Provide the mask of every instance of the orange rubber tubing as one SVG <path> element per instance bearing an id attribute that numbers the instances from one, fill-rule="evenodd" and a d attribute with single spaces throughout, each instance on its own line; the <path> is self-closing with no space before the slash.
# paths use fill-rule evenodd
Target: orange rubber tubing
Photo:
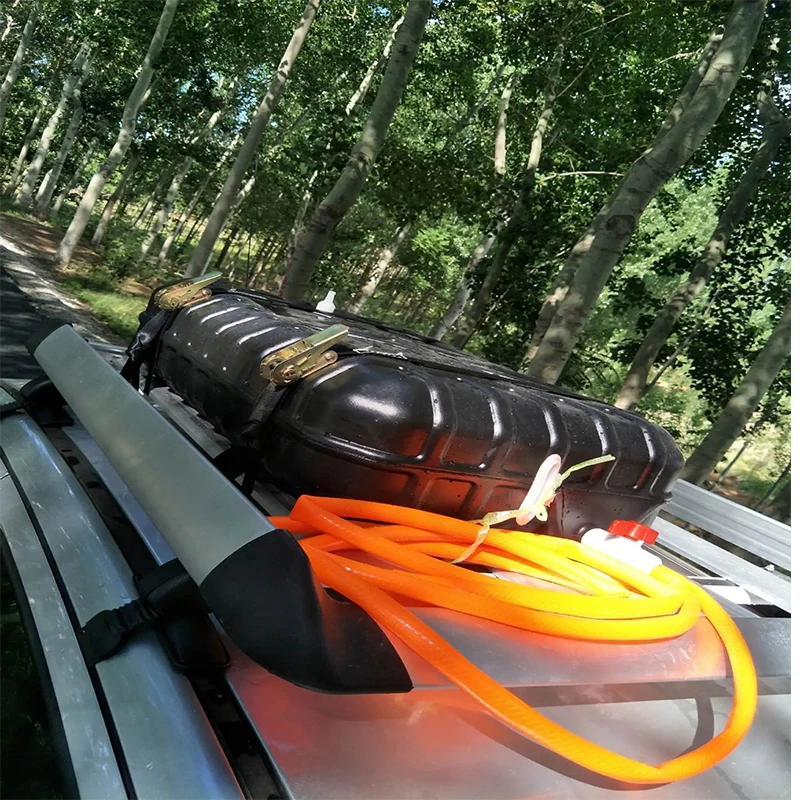
<path id="1" fill-rule="evenodd" d="M 448 563 L 476 539 L 480 525 L 422 511 L 372 502 L 302 496 L 288 517 L 270 518 L 275 525 L 298 535 L 318 580 L 354 602 L 508 727 L 584 768 L 619 781 L 638 784 L 661 784 L 686 779 L 705 771 L 726 757 L 747 734 L 756 712 L 757 678 L 747 643 L 730 617 L 703 589 L 661 565 L 649 575 L 572 540 L 513 531 L 491 530 L 482 546 L 465 562 L 530 575 L 581 593 L 568 593 L 517 584 Z M 540 714 L 469 661 L 449 643 L 395 599 L 404 597 L 560 638 L 615 642 L 640 642 L 674 638 L 690 630 L 703 612 L 718 634 L 730 661 L 734 687 L 732 712 L 722 733 L 696 749 L 656 766 L 630 759 L 574 734 Z M 339 550 L 358 551 L 375 556 L 399 569 L 381 567 L 339 554 Z"/>

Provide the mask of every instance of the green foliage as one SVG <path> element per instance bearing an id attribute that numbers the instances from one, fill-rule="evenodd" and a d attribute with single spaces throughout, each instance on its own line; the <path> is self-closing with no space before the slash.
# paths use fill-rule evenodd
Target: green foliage
<path id="1" fill-rule="evenodd" d="M 426 332 L 446 309 L 473 249 L 500 208 L 514 200 L 542 101 L 549 66 L 559 40 L 565 44 L 560 90 L 519 238 L 493 293 L 487 315 L 467 346 L 472 353 L 520 369 L 539 307 L 567 253 L 633 161 L 641 156 L 684 84 L 713 26 L 722 22 L 729 6 L 714 0 L 680 3 L 645 0 L 442 0 L 435 3 L 411 77 L 377 165 L 357 205 L 343 221 L 313 280 L 313 300 L 334 288 L 340 306 L 357 295 L 398 226 L 411 218 L 415 224 L 364 312 Z M 187 154 L 195 160 L 176 200 L 176 214 L 184 209 L 203 180 L 211 177 L 189 224 L 209 213 L 232 160 L 216 167 L 264 92 L 304 3 L 300 0 L 194 0 L 181 4 L 156 71 L 152 91 L 137 120 L 136 147 L 142 155 L 125 213 L 115 217 L 101 250 L 106 284 L 95 272 L 72 285 L 121 330 L 131 330 L 132 311 L 115 294 L 126 277 L 149 283 L 179 274 L 193 246 L 173 247 L 171 261 L 135 263 L 145 231 L 132 222 L 152 190 L 160 203 L 170 177 Z M 658 310 L 696 262 L 729 195 L 760 142 L 761 126 L 754 98 L 763 72 L 774 75 L 779 108 L 790 115 L 788 2 L 771 3 L 750 62 L 717 124 L 687 167 L 665 187 L 645 213 L 561 379 L 566 386 L 613 402 L 631 358 Z M 264 244 L 267 257 L 258 285 L 277 289 L 285 263 L 286 241 L 308 182 L 317 171 L 307 218 L 332 186 L 358 137 L 382 77 L 379 69 L 360 107 L 348 118 L 343 111 L 406 7 L 402 0 L 376 5 L 365 0 L 325 0 L 253 166 L 255 185 L 228 225 L 247 234 L 251 255 Z M 639 409 L 668 428 L 688 454 L 717 415 L 767 336 L 789 290 L 789 140 L 782 146 L 708 290 L 684 314 L 656 361 L 654 372 L 667 367 Z M 64 227 L 88 177 L 108 150 L 163 0 L 51 0 L 46 9 L 14 93 L 0 150 L 0 168 L 9 171 L 32 117 L 45 100 L 51 108 L 68 63 L 83 38 L 95 42 L 94 69 L 82 92 L 86 115 L 62 175 L 62 187 L 92 141 L 97 151 L 55 223 Z M 516 75 L 506 128 L 507 176 L 498 181 L 492 160 L 499 93 L 510 74 Z M 767 414 L 767 425 L 785 425 L 789 394 L 788 365 L 750 424 Z M 221 109 L 220 122 L 199 146 L 189 143 L 198 123 Z M 225 267 L 241 282 L 246 255 Z M 489 268 L 486 260 L 472 276 L 476 290 Z M 4 57 L 16 47 L 14 33 L 4 43 Z M 175 221 L 175 214 L 154 247 L 154 255 Z"/>
<path id="2" fill-rule="evenodd" d="M 126 339 L 131 339 L 138 328 L 138 316 L 146 307 L 146 298 L 127 295 L 120 292 L 119 283 L 112 278 L 103 270 L 95 270 L 86 275 L 68 277 L 63 284 L 78 298 L 90 306 L 95 316 L 115 333 Z"/>

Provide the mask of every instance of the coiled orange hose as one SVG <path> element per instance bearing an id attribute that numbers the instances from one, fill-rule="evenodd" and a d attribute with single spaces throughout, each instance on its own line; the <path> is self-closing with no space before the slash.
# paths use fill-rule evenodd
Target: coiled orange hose
<path id="1" fill-rule="evenodd" d="M 303 496 L 297 501 L 289 517 L 272 517 L 272 524 L 297 534 L 318 579 L 355 603 L 507 726 L 563 757 L 598 774 L 628 783 L 661 784 L 690 778 L 717 764 L 737 746 L 752 725 L 757 703 L 757 681 L 752 659 L 742 635 L 722 607 L 700 588 L 666 567 L 657 566 L 650 575 L 571 540 L 512 531 L 491 530 L 483 545 L 464 562 L 515 571 L 543 579 L 580 593 L 567 593 L 511 583 L 448 563 L 476 539 L 477 524 L 413 509 L 371 502 Z M 719 635 L 730 660 L 734 685 L 734 707 L 722 733 L 690 752 L 656 766 L 629 759 L 566 730 L 539 713 L 470 662 L 450 644 L 395 599 L 397 595 L 537 632 L 564 638 L 628 643 L 674 638 L 688 631 L 703 612 Z M 340 550 L 360 550 L 401 569 L 382 568 L 338 554 Z"/>

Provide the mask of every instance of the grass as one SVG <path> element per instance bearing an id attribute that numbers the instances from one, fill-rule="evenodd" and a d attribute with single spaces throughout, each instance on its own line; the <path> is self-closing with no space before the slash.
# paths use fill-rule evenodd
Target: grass
<path id="1" fill-rule="evenodd" d="M 90 306 L 95 317 L 106 325 L 111 331 L 126 339 L 132 338 L 138 328 L 139 322 L 138 317 L 145 307 L 148 300 L 142 296 L 125 293 L 120 287 L 119 283 L 100 270 L 94 270 L 86 275 L 73 275 L 63 281 L 64 286 L 78 299 Z"/>

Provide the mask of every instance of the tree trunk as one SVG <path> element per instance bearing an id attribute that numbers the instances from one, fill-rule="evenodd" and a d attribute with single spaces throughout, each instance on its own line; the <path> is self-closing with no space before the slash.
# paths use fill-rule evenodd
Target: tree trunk
<path id="1" fill-rule="evenodd" d="M 464 274 L 447 310 L 438 322 L 434 325 L 429 334 L 434 339 L 441 340 L 447 332 L 458 320 L 470 298 L 470 281 L 477 268 L 487 255 L 495 241 L 497 233 L 496 227 L 486 232 L 473 251 Z"/>
<path id="2" fill-rule="evenodd" d="M 139 210 L 133 224 L 133 228 L 137 228 L 141 222 L 147 220 L 159 197 L 167 179 L 167 173 L 162 171 L 161 175 L 154 185 L 145 202 Z"/>
<path id="3" fill-rule="evenodd" d="M 525 363 L 530 362 L 536 355 L 538 348 L 571 284 L 578 267 L 591 246 L 596 232 L 604 222 L 610 208 L 620 191 L 618 187 L 587 229 L 583 233 L 555 278 L 539 312 L 532 337 L 525 356 Z M 722 39 L 724 28 L 720 25 L 712 33 L 700 57 L 687 82 L 666 117 L 653 142 L 658 142 L 670 130 L 683 114 L 706 73 Z"/>
<path id="4" fill-rule="evenodd" d="M 412 228 L 413 220 L 409 220 L 397 227 L 389 244 L 383 248 L 367 281 L 362 287 L 349 309 L 352 313 L 360 314 L 365 304 L 374 294 L 381 280 L 408 236 Z"/>
<path id="5" fill-rule="evenodd" d="M 432 0 L 410 0 L 403 22 L 398 31 L 385 72 L 360 138 L 351 152 L 349 160 L 333 188 L 318 206 L 311 221 L 305 226 L 299 237 L 282 289 L 283 296 L 291 300 L 305 296 L 315 269 L 331 240 L 336 229 L 360 195 L 384 142 L 387 132 L 403 94 L 431 8 Z"/>
<path id="6" fill-rule="evenodd" d="M 507 113 L 510 102 L 511 95 L 518 76 L 515 74 L 510 77 L 505 86 L 501 95 L 498 108 L 498 116 L 496 125 L 494 151 L 494 168 L 495 174 L 501 177 L 505 175 L 506 169 L 506 141 Z"/>
<path id="7" fill-rule="evenodd" d="M 81 179 L 84 170 L 96 151 L 96 143 L 92 142 L 85 152 L 72 175 L 70 179 L 60 192 L 53 204 L 52 209 L 52 214 L 57 214 L 60 210 L 65 200 L 69 193 L 78 183 Z"/>
<path id="8" fill-rule="evenodd" d="M 210 182 L 213 174 L 207 174 L 203 179 L 193 195 L 189 203 L 184 210 L 170 233 L 166 238 L 158 255 L 157 264 L 159 266 L 163 265 L 167 259 L 172 246 L 174 242 L 182 233 L 187 221 L 191 216 L 201 196 Z"/>
<path id="9" fill-rule="evenodd" d="M 27 209 L 32 203 L 34 190 L 38 182 L 41 171 L 48 153 L 58 125 L 68 105 L 74 102 L 76 92 L 80 92 L 81 85 L 89 71 L 91 46 L 88 42 L 83 42 L 67 73 L 58 103 L 41 135 L 37 149 L 15 198 L 15 205 Z"/>
<path id="10" fill-rule="evenodd" d="M 189 230 L 187 235 L 179 245 L 175 255 L 177 259 L 186 248 L 191 241 L 196 230 L 201 223 L 205 223 L 206 217 L 200 216 L 196 217 Z"/>
<path id="11" fill-rule="evenodd" d="M 3 192 L 9 196 L 14 193 L 19 183 L 23 170 L 24 165 L 32 142 L 37 133 L 42 120 L 42 117 L 47 105 L 47 99 L 45 99 L 37 111 L 31 123 L 31 125 L 24 139 L 11 176 Z"/>
<path id="12" fill-rule="evenodd" d="M 74 142 L 83 117 L 84 110 L 80 97 L 80 92 L 76 92 L 73 98 L 73 111 L 57 155 L 52 167 L 43 180 L 36 195 L 36 205 L 35 212 L 37 217 L 44 219 L 49 208 L 64 165 Z"/>
<path id="13" fill-rule="evenodd" d="M 636 228 L 640 216 L 667 180 L 676 174 L 702 143 L 724 107 L 737 82 L 752 49 L 764 17 L 767 0 L 734 0 L 722 40 L 686 109 L 677 120 L 633 165 L 619 186 L 614 200 L 581 261 L 571 285 L 528 368 L 528 373 L 552 383 L 558 379 L 580 336 L 613 269 Z"/>
<path id="14" fill-rule="evenodd" d="M 528 160 L 520 180 L 520 186 L 510 215 L 501 223 L 497 235 L 497 245 L 486 276 L 474 300 L 469 306 L 453 339 L 453 344 L 457 347 L 464 348 L 482 321 L 493 292 L 502 273 L 508 256 L 519 237 L 527 210 L 541 158 L 544 138 L 551 120 L 556 101 L 564 50 L 563 39 L 557 46 L 549 72 L 542 110 L 533 133 Z"/>
<path id="15" fill-rule="evenodd" d="M 740 448 L 735 455 L 722 470 L 714 481 L 710 483 L 708 488 L 713 491 L 716 486 L 720 485 L 726 476 L 732 469 L 738 460 L 749 446 L 754 440 L 760 430 L 771 417 L 782 398 L 782 393 L 776 393 L 765 405 L 757 421 L 745 438 Z"/>
<path id="16" fill-rule="evenodd" d="M 593 243 L 595 235 L 604 222 L 612 205 L 620 192 L 619 185 L 574 246 L 564 264 L 557 274 L 537 316 L 533 334 L 524 359 L 526 364 L 533 360 L 544 337 L 557 312 L 558 308 L 568 291 L 579 265 Z M 718 26 L 712 32 L 707 43 L 680 94 L 670 110 L 654 140 L 659 141 L 673 126 L 679 120 L 708 70 L 711 60 L 716 53 L 722 40 L 724 30 L 723 26 Z"/>
<path id="17" fill-rule="evenodd" d="M 70 262 L 72 254 L 88 224 L 93 210 L 107 181 L 122 161 L 133 139 L 138 113 L 147 91 L 157 62 L 180 0 L 165 0 L 164 6 L 134 87 L 126 102 L 118 137 L 105 161 L 89 182 L 71 223 L 54 256 L 54 261 L 57 267 L 64 267 Z"/>
<path id="18" fill-rule="evenodd" d="M 193 253 L 185 273 L 186 277 L 197 276 L 204 272 L 217 240 L 231 214 L 231 208 L 238 196 L 245 176 L 257 152 L 258 147 L 271 117 L 280 100 L 286 82 L 299 55 L 306 37 L 314 21 L 321 0 L 308 0 L 303 16 L 292 37 L 280 61 L 269 88 L 252 119 L 246 136 L 208 220 L 197 247 Z"/>
<path id="19" fill-rule="evenodd" d="M 114 209 L 127 190 L 130 184 L 131 178 L 140 163 L 142 156 L 139 151 L 133 151 L 131 154 L 121 178 L 105 205 L 98 224 L 93 234 L 91 241 L 91 246 L 96 248 L 102 242 L 114 213 Z"/>
<path id="20" fill-rule="evenodd" d="M 215 263 L 210 271 L 215 272 L 220 271 L 224 263 L 230 248 L 241 232 L 238 226 L 232 229 L 223 245 Z"/>
<path id="21" fill-rule="evenodd" d="M 446 150 L 468 126 L 472 118 L 476 116 L 482 109 L 488 101 L 504 74 L 507 67 L 505 64 L 501 64 L 496 71 L 493 77 L 488 85 L 476 102 L 471 106 L 453 126 L 449 133 L 442 149 Z"/>
<path id="22" fill-rule="evenodd" d="M 2 134 L 8 101 L 23 64 L 26 52 L 32 40 L 38 17 L 43 7 L 43 0 L 34 0 L 31 11 L 23 29 L 20 41 L 5 78 L 0 88 L 0 136 Z"/>
<path id="23" fill-rule="evenodd" d="M 485 233 L 475 247 L 451 302 L 448 308 L 431 330 L 430 335 L 440 341 L 458 320 L 471 299 L 471 283 L 475 273 L 492 248 L 503 225 L 499 186 L 495 193 L 493 218 L 490 229 Z M 494 173 L 496 178 L 502 178 L 505 172 L 506 156 L 505 134 L 507 111 L 516 77 L 512 76 L 507 83 L 501 95 L 498 105 L 498 118 L 495 129 L 494 152 Z"/>
<path id="24" fill-rule="evenodd" d="M 333 139 L 329 139 L 324 150 L 324 154 L 320 166 L 315 168 L 308 180 L 287 238 L 286 257 L 286 268 L 288 272 L 296 246 L 298 236 L 304 224 L 307 211 L 313 196 L 313 188 L 320 174 L 326 174 L 331 164 L 333 156 L 332 149 Z M 389 38 L 381 54 L 372 62 L 361 82 L 345 106 L 343 117 L 345 121 L 349 120 L 362 103 L 371 85 L 377 71 L 382 68 L 388 59 L 399 28 L 405 18 L 401 16 L 392 27 Z"/>
<path id="25" fill-rule="evenodd" d="M 773 518 L 790 524 L 791 512 L 791 480 L 790 476 L 791 462 L 790 461 L 773 484 L 768 491 L 752 509 L 759 510 L 762 506 L 766 504 L 779 485 L 783 484 L 772 501 L 767 506 L 764 512 Z"/>
<path id="26" fill-rule="evenodd" d="M 692 483 L 700 484 L 704 481 L 740 435 L 764 395 L 782 368 L 790 353 L 790 304 L 787 303 L 782 316 L 745 376 L 716 421 L 687 461 L 680 477 Z"/>
<path id="27" fill-rule="evenodd" d="M 176 197 L 185 178 L 194 163 L 194 159 L 190 156 L 186 156 L 172 179 L 163 203 L 154 223 L 142 244 L 138 258 L 136 263 L 141 263 L 149 254 L 153 244 L 171 215 Z M 189 148 L 193 148 L 200 144 L 212 131 L 221 117 L 225 107 L 235 91 L 238 81 L 232 81 L 228 95 L 224 105 L 210 115 L 209 119 L 201 126 L 191 138 L 188 144 Z"/>
<path id="28" fill-rule="evenodd" d="M 176 197 L 182 183 L 189 171 L 193 163 L 193 159 L 187 156 L 174 176 L 167 191 L 164 201 L 149 232 L 143 241 L 136 263 L 141 263 L 149 254 L 155 241 L 172 211 Z"/>
<path id="29" fill-rule="evenodd" d="M 241 254 L 244 249 L 247 245 L 251 235 L 246 231 L 239 241 L 236 249 L 233 253 L 230 260 L 230 266 L 226 274 L 227 279 L 231 282 L 233 281 Z"/>
<path id="30" fill-rule="evenodd" d="M 264 237 L 260 246 L 253 258 L 253 266 L 251 271 L 249 267 L 243 284 L 245 289 L 249 289 L 250 285 L 255 285 L 263 270 L 266 262 L 266 254 L 269 246 L 274 246 L 277 240 L 274 235 L 269 235 Z"/>
<path id="31" fill-rule="evenodd" d="M 458 120 L 454 125 L 446 139 L 442 151 L 446 150 L 454 143 L 461 132 L 467 127 L 471 120 L 484 106 L 500 81 L 506 68 L 507 67 L 501 64 L 487 87 L 478 99 Z M 377 270 L 369 272 L 360 291 L 361 294 L 367 292 L 367 299 L 374 295 L 382 281 L 391 260 L 383 270 Z M 405 239 L 415 226 L 418 216 L 414 214 L 406 218 L 407 231 L 403 238 Z M 383 253 L 392 253 L 393 245 L 393 240 L 383 249 Z M 402 227 L 396 230 L 393 239 L 397 236 Z M 458 315 L 463 310 L 463 302 L 458 311 Z M 441 339 L 445 331 L 443 331 L 437 338 Z M 393 250 L 395 255 L 399 246 Z"/>
<path id="32" fill-rule="evenodd" d="M 639 404 L 646 391 L 648 376 L 661 350 L 664 346 L 685 309 L 700 295 L 724 257 L 731 235 L 739 224 L 776 154 L 781 142 L 789 132 L 789 123 L 772 105 L 778 118 L 766 118 L 762 142 L 725 207 L 700 259 L 695 265 L 688 278 L 678 287 L 652 323 L 633 359 L 615 404 L 617 408 L 632 409 Z M 762 106 L 767 101 L 762 94 L 759 101 Z"/>

